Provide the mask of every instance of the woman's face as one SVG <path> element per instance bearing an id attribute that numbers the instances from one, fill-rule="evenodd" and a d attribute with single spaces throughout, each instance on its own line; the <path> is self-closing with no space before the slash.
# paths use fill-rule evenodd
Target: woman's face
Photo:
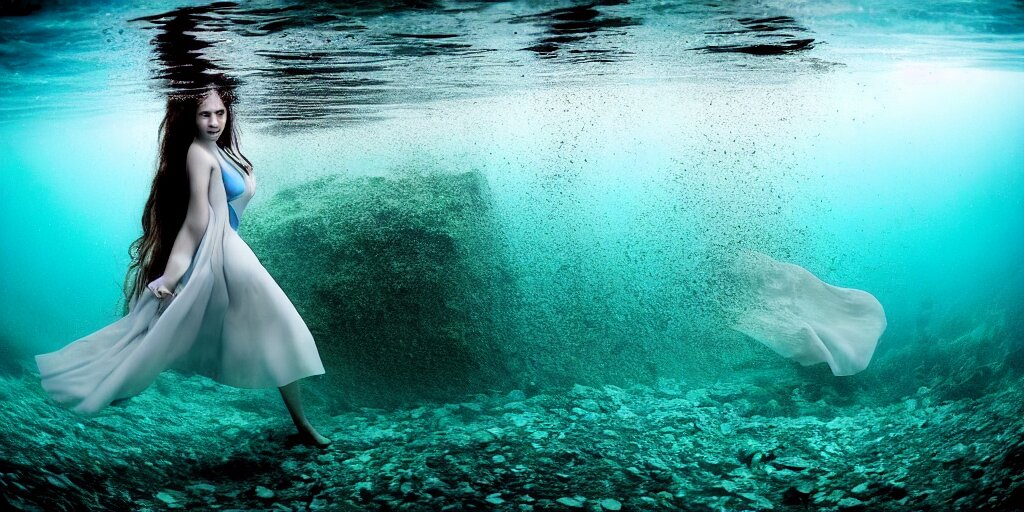
<path id="1" fill-rule="evenodd" d="M 198 107 L 196 115 L 197 134 L 197 138 L 207 141 L 216 142 L 220 137 L 225 127 L 227 120 L 227 110 L 220 97 L 216 91 L 210 91 L 205 97 Z"/>

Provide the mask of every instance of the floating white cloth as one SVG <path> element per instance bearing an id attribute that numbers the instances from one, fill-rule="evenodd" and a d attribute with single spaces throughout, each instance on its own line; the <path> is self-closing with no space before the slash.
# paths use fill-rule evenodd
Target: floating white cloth
<path id="1" fill-rule="evenodd" d="M 782 356 L 792 359 L 805 366 L 823 362 L 828 364 L 835 376 L 846 376 L 860 372 L 869 364 L 878 341 L 887 325 L 883 308 L 874 296 L 862 290 L 836 287 L 825 283 L 800 266 L 777 261 L 763 254 L 746 252 L 737 258 L 734 266 L 740 289 L 735 291 L 735 297 L 741 297 L 741 305 L 733 311 L 733 328 L 764 344 Z"/>

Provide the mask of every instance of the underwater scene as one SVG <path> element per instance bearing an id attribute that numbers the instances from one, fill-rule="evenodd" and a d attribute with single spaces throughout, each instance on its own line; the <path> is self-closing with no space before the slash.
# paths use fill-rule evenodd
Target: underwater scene
<path id="1" fill-rule="evenodd" d="M 1024 2 L 987 0 L 514 1 L 456 0 L 196 2 L 0 0 L 0 506 L 3 510 L 532 511 L 869 511 L 1024 510 Z M 144 308 L 126 299 L 124 285 L 161 155 L 160 123 L 177 85 L 216 73 L 237 83 L 231 115 L 257 184 L 233 240 L 243 239 L 310 329 L 325 372 L 302 379 L 306 415 L 331 444 L 300 443 L 278 389 L 230 385 L 207 374 L 151 364 L 154 377 L 90 415 L 67 407 L 45 388 L 36 356 L 57 351 Z M 117 359 L 148 340 L 142 337 L 81 359 L 109 365 L 102 378 L 133 369 Z M 272 328 L 279 318 L 253 315 L 250 328 Z M 270 365 L 271 353 L 246 354 Z"/>

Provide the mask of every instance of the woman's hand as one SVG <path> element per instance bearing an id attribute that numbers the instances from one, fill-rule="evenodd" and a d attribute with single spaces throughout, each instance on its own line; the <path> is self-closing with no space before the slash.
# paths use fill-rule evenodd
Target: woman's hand
<path id="1" fill-rule="evenodd" d="M 168 284 L 164 279 L 162 275 L 147 285 L 147 286 L 157 298 L 162 299 L 168 297 L 175 297 L 174 293 L 170 291 Z"/>

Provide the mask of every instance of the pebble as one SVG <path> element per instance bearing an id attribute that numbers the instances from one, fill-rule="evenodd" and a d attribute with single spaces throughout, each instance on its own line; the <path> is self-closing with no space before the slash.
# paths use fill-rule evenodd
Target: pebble
<path id="1" fill-rule="evenodd" d="M 53 486 L 62 489 L 70 489 L 73 485 L 64 474 L 58 475 L 47 475 L 46 478 L 49 483 Z"/>
<path id="2" fill-rule="evenodd" d="M 187 486 L 187 488 L 202 492 L 209 493 L 215 492 L 217 488 L 215 486 L 205 483 L 200 483 L 196 484 Z"/>
<path id="3" fill-rule="evenodd" d="M 568 497 L 563 497 L 556 500 L 559 503 L 568 507 L 575 508 L 583 508 L 583 502 L 577 499 Z"/>
<path id="4" fill-rule="evenodd" d="M 168 505 L 173 505 L 177 503 L 177 500 L 171 495 L 165 492 L 160 492 L 156 494 L 156 498 Z"/>
<path id="5" fill-rule="evenodd" d="M 936 461 L 944 463 L 953 463 L 961 460 L 966 456 L 968 449 L 963 443 L 958 443 L 946 451 L 944 451 L 935 456 Z"/>
<path id="6" fill-rule="evenodd" d="M 788 469 L 794 471 L 802 471 L 814 466 L 813 463 L 802 458 L 793 456 L 782 456 L 784 457 L 779 457 L 771 461 L 771 464 L 777 468 Z"/>
<path id="7" fill-rule="evenodd" d="M 620 511 L 622 506 L 620 502 L 614 499 L 610 498 L 606 498 L 599 501 L 599 505 L 600 505 L 602 509 L 610 511 Z"/>
<path id="8" fill-rule="evenodd" d="M 486 444 L 497 440 L 497 436 L 490 432 L 486 430 L 479 430 L 472 433 L 470 437 L 474 441 L 481 444 Z"/>
<path id="9" fill-rule="evenodd" d="M 851 508 L 858 507 L 862 506 L 864 502 L 855 498 L 851 497 L 846 497 L 848 498 L 844 498 L 837 503 L 840 508 Z"/>
<path id="10" fill-rule="evenodd" d="M 770 510 L 774 509 L 774 505 L 770 501 L 763 497 L 755 493 L 738 493 L 738 495 L 745 498 L 749 500 L 755 504 L 758 510 Z"/>
<path id="11" fill-rule="evenodd" d="M 276 495 L 273 491 L 263 486 L 256 486 L 256 492 L 257 496 L 261 498 L 268 499 L 272 498 Z"/>
<path id="12" fill-rule="evenodd" d="M 368 481 L 360 481 L 355 484 L 353 489 L 356 495 L 360 496 L 364 498 L 368 498 L 372 494 L 373 486 L 372 482 Z"/>
<path id="13" fill-rule="evenodd" d="M 425 479 L 422 485 L 422 489 L 428 492 L 432 491 L 436 491 L 440 492 L 446 487 L 445 483 L 437 477 L 430 477 Z"/>

